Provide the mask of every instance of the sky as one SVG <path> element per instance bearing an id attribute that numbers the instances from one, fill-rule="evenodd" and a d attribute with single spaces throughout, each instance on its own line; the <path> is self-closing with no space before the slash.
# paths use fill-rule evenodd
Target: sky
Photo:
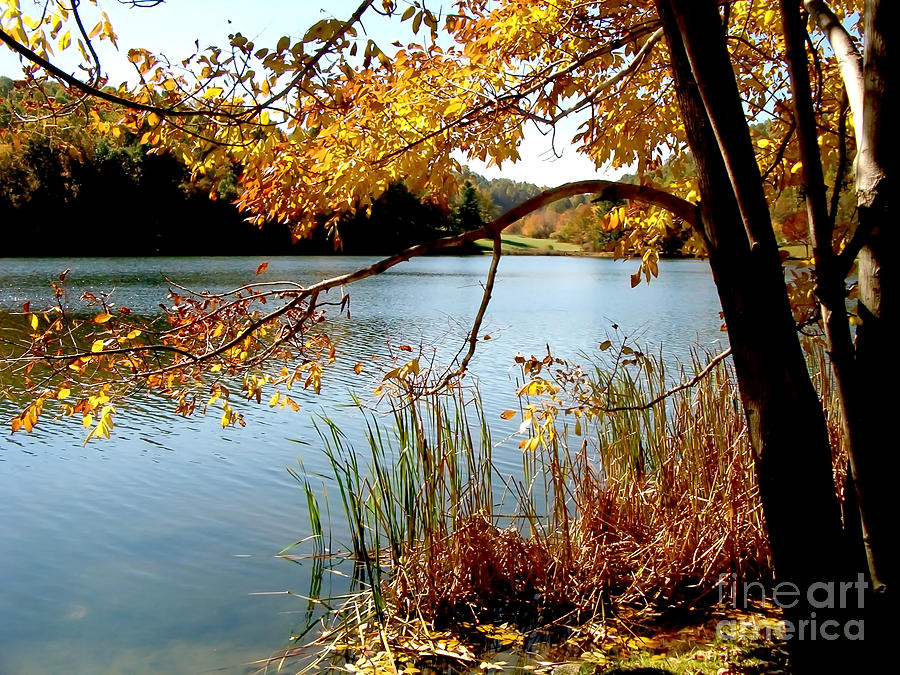
<path id="1" fill-rule="evenodd" d="M 153 8 L 134 8 L 116 0 L 98 0 L 99 7 L 108 14 L 119 40 L 119 51 L 112 50 L 104 41 L 101 59 L 110 83 L 115 85 L 131 77 L 133 69 L 126 59 L 128 48 L 143 47 L 155 53 L 163 53 L 176 62 L 196 51 L 195 40 L 202 48 L 214 44 L 226 44 L 229 33 L 239 32 L 260 46 L 275 43 L 283 34 L 298 40 L 310 25 L 323 18 L 347 19 L 362 0 L 168 0 Z M 571 123 L 556 130 L 556 158 L 549 138 L 530 128 L 520 149 L 522 160 L 514 164 L 507 163 L 500 169 L 475 162 L 466 162 L 471 169 L 489 178 L 503 177 L 550 187 L 572 181 L 613 177 L 612 171 L 597 171 L 590 160 L 574 151 L 568 142 L 575 132 L 575 124 Z M 385 50 L 394 41 L 408 42 L 413 36 L 408 30 L 409 22 L 398 27 L 398 20 L 379 21 L 374 17 L 362 23 L 366 33 Z M 15 78 L 20 70 L 17 56 L 0 44 L 0 74 Z M 31 0 L 20 0 L 24 14 L 38 14 L 31 7 L 44 3 Z M 426 4 L 434 11 L 451 3 L 432 1 Z M 85 22 L 89 29 L 97 19 L 85 17 Z M 85 15 L 92 10 L 84 1 Z M 75 75 L 74 65 L 70 69 Z"/>

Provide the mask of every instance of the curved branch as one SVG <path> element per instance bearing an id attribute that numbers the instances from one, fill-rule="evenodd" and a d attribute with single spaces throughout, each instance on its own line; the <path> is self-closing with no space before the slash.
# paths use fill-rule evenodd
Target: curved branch
<path id="1" fill-rule="evenodd" d="M 358 270 L 316 283 L 306 288 L 307 293 L 320 292 L 357 281 L 385 271 L 402 262 L 433 251 L 455 246 L 485 238 L 492 238 L 511 224 L 544 206 L 564 198 L 580 194 L 599 194 L 601 200 L 614 201 L 629 199 L 664 208 L 693 227 L 700 227 L 700 214 L 698 206 L 667 192 L 650 187 L 605 180 L 588 180 L 569 183 L 546 190 L 509 210 L 491 222 L 477 229 L 419 244 Z"/>
<path id="2" fill-rule="evenodd" d="M 107 349 L 91 352 L 35 356 L 35 360 L 67 360 L 79 357 L 94 357 L 152 351 L 177 353 L 189 359 L 189 363 L 176 363 L 136 374 L 144 378 L 170 372 L 186 366 L 196 366 L 223 354 L 240 343 L 263 325 L 270 323 L 307 302 L 306 315 L 311 314 L 320 293 L 376 275 L 412 258 L 434 251 L 489 237 L 494 241 L 493 259 L 480 309 L 468 339 L 469 348 L 457 372 L 464 371 L 474 352 L 480 326 L 490 298 L 500 256 L 500 234 L 509 225 L 548 204 L 573 195 L 592 193 L 599 194 L 602 200 L 617 201 L 623 199 L 631 199 L 664 208 L 694 227 L 699 228 L 700 222 L 699 207 L 669 193 L 649 187 L 602 180 L 588 180 L 567 184 L 546 190 L 480 228 L 413 246 L 401 252 L 349 273 L 330 278 L 300 289 L 283 305 L 252 321 L 229 340 L 198 355 L 170 345 L 147 345 Z M 296 331 L 292 331 L 276 340 L 275 345 L 281 344 Z"/>

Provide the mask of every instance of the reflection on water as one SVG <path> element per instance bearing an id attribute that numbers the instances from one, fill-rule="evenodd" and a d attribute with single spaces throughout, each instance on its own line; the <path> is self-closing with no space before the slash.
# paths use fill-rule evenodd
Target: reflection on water
<path id="1" fill-rule="evenodd" d="M 263 591 L 306 590 L 305 568 L 274 557 L 279 550 L 309 534 L 303 494 L 284 469 L 302 455 L 307 471 L 321 474 L 326 468 L 309 416 L 323 412 L 336 419 L 351 439 L 362 438 L 362 419 L 349 407 L 351 390 L 364 396 L 381 377 L 367 358 L 388 353 L 387 343 L 421 345 L 445 359 L 457 352 L 479 303 L 488 258 L 436 257 L 413 261 L 351 287 L 351 318 L 334 319 L 329 331 L 338 344 L 338 361 L 327 370 L 321 396 L 303 392 L 296 397 L 303 407 L 299 414 L 254 405 L 243 407 L 247 428 L 222 430 L 214 417 L 177 418 L 158 399 L 141 398 L 120 413 L 113 439 L 84 445 L 81 426 L 44 420 L 34 433 L 0 437 L 0 673 L 77 673 L 244 672 L 246 664 L 283 646 L 305 608 L 303 601 L 286 595 L 254 595 Z M 718 303 L 706 264 L 690 261 L 664 262 L 659 280 L 631 291 L 628 281 L 633 265 L 598 258 L 504 258 L 484 329 L 493 339 L 480 344 L 473 365 L 498 440 L 515 429 L 516 423 L 499 420 L 499 412 L 513 405 L 512 357 L 516 353 L 543 353 L 549 343 L 558 355 L 574 357 L 605 339 L 615 321 L 622 333 L 663 347 L 667 355 L 684 356 L 692 344 L 720 342 Z M 254 280 L 259 258 L 161 258 L 151 259 L 0 260 L 0 313 L 49 294 L 49 281 L 68 267 L 71 292 L 112 290 L 115 302 L 141 312 L 155 312 L 167 291 L 162 276 L 203 291 L 229 288 Z M 311 282 L 355 269 L 369 258 L 273 258 L 263 278 Z M 501 472 L 518 473 L 519 455 L 513 444 L 494 453 Z M 17 406 L 0 398 L 0 419 L 9 420 Z M 352 373 L 357 360 L 366 364 L 362 376 Z"/>

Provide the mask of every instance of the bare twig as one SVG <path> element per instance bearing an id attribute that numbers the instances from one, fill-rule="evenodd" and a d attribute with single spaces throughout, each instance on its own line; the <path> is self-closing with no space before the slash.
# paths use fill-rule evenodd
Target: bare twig
<path id="1" fill-rule="evenodd" d="M 704 369 L 695 375 L 692 379 L 673 388 L 659 395 L 647 403 L 639 405 L 604 408 L 604 412 L 611 413 L 625 411 L 645 410 L 650 408 L 676 393 L 692 387 L 696 385 L 704 378 L 711 373 L 717 364 L 732 354 L 732 348 L 729 347 L 711 360 Z"/>

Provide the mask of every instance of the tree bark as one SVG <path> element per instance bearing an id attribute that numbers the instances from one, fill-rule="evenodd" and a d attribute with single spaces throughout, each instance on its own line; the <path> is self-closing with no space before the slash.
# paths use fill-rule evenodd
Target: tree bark
<path id="1" fill-rule="evenodd" d="M 867 236 L 858 256 L 859 297 L 856 354 L 860 381 L 866 384 L 861 389 L 861 406 L 866 413 L 862 425 L 864 444 L 857 454 L 857 493 L 868 498 L 865 546 L 874 563 L 872 582 L 875 589 L 878 614 L 887 616 L 890 594 L 896 579 L 896 554 L 891 552 L 897 501 L 890 497 L 896 489 L 893 485 L 897 467 L 895 431 L 892 422 L 897 409 L 897 379 L 900 374 L 895 339 L 889 327 L 896 324 L 896 267 L 897 243 L 896 224 L 891 220 L 889 208 L 889 141 L 886 127 L 891 121 L 890 68 L 887 55 L 888 4 L 879 0 L 867 0 L 865 13 L 864 108 L 861 128 L 869 153 L 857 158 L 857 197 L 859 209 L 859 227 Z"/>
<path id="2" fill-rule="evenodd" d="M 802 590 L 800 602 L 784 609 L 785 618 L 796 626 L 824 613 L 810 602 L 805 592 L 814 582 L 834 582 L 840 578 L 843 564 L 840 509 L 833 486 L 831 456 L 823 410 L 810 380 L 790 308 L 774 234 L 715 0 L 656 0 L 669 46 L 676 92 L 691 151 L 697 164 L 704 235 L 709 247 L 710 262 L 725 317 L 752 446 L 778 582 L 790 582 Z M 791 641 L 793 663 L 797 672 L 821 672 L 824 663 L 834 667 L 838 649 L 822 649 L 832 643 Z"/>

